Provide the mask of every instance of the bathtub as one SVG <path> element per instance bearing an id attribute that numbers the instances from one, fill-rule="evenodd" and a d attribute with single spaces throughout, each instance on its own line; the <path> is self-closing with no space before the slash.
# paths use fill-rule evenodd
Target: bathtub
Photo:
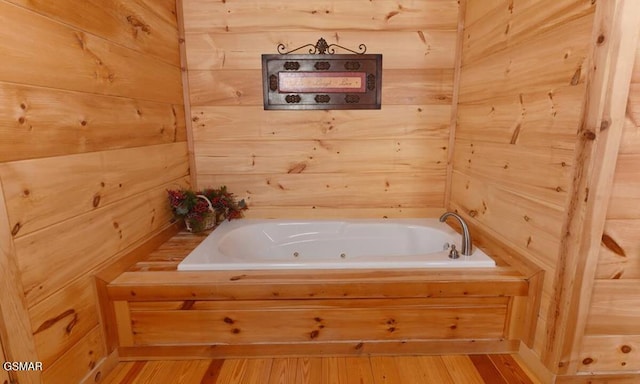
<path id="1" fill-rule="evenodd" d="M 181 271 L 224 270 L 310 269 L 382 269 L 415 268 L 461 268 L 494 267 L 496 262 L 475 246 L 471 256 L 461 256 L 457 259 L 448 258 L 450 244 L 455 244 L 459 251 L 461 236 L 449 227 L 435 219 L 388 219 L 380 220 L 360 219 L 338 220 L 271 220 L 239 219 L 224 222 L 204 239 L 177 267 Z"/>

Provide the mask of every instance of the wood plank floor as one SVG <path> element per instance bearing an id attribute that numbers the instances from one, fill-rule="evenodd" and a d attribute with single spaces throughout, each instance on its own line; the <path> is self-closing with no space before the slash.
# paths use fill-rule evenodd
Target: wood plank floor
<path id="1" fill-rule="evenodd" d="M 101 383 L 106 384 L 176 384 L 180 383 L 221 384 L 352 384 L 541 384 L 527 374 L 511 354 L 496 355 L 399 356 L 270 358 L 160 361 L 121 362 Z"/>

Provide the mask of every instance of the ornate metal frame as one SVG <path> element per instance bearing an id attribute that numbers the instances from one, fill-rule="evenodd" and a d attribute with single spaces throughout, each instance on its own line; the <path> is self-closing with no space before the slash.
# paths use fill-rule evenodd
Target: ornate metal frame
<path id="1" fill-rule="evenodd" d="M 282 44 L 283 43 L 278 44 L 277 49 L 280 54 L 289 54 L 297 51 L 306 47 L 311 47 L 309 50 L 309 54 L 328 54 L 335 54 L 335 48 L 332 47 L 338 47 L 349 52 L 356 54 L 364 54 L 367 49 L 365 44 L 359 44 L 359 51 L 355 51 L 353 50 L 337 44 L 328 44 L 324 38 L 320 38 L 315 45 L 310 43 L 299 47 L 292 50 L 286 51 L 286 45 Z"/>
<path id="2" fill-rule="evenodd" d="M 280 54 L 262 54 L 263 86 L 264 109 L 287 109 L 292 110 L 315 109 L 381 109 L 381 90 L 382 54 L 365 54 L 367 47 L 363 44 L 358 45 L 360 52 L 349 49 L 337 44 L 329 44 L 321 37 L 316 44 L 307 44 L 288 51 L 283 43 L 276 48 Z M 290 54 L 308 47 L 309 54 Z M 335 54 L 336 47 L 354 54 Z"/>

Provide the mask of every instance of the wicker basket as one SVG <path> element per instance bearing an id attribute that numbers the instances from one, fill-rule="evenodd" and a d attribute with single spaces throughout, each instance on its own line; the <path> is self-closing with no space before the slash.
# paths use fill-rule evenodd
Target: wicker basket
<path id="1" fill-rule="evenodd" d="M 212 204 L 210 200 L 206 196 L 198 194 L 200 195 L 196 195 L 198 198 L 203 199 L 207 202 L 209 209 L 209 214 L 204 219 L 203 223 L 202 228 L 192 228 L 192 227 L 188 219 L 185 218 L 184 220 L 186 228 L 189 232 L 198 232 L 214 228 L 217 224 L 217 216 Z"/>

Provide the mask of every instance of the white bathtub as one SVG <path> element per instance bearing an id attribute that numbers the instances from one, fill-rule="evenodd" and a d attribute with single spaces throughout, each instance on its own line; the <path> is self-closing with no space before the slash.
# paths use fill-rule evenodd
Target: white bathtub
<path id="1" fill-rule="evenodd" d="M 240 219 L 224 222 L 208 236 L 178 265 L 178 270 L 187 271 L 212 270 L 302 269 L 383 269 L 406 268 L 453 268 L 494 267 L 496 262 L 475 246 L 472 255 L 452 259 L 448 257 L 450 244 L 455 244 L 459 251 L 461 236 L 449 227 L 435 219 L 335 220 L 268 220 Z"/>

